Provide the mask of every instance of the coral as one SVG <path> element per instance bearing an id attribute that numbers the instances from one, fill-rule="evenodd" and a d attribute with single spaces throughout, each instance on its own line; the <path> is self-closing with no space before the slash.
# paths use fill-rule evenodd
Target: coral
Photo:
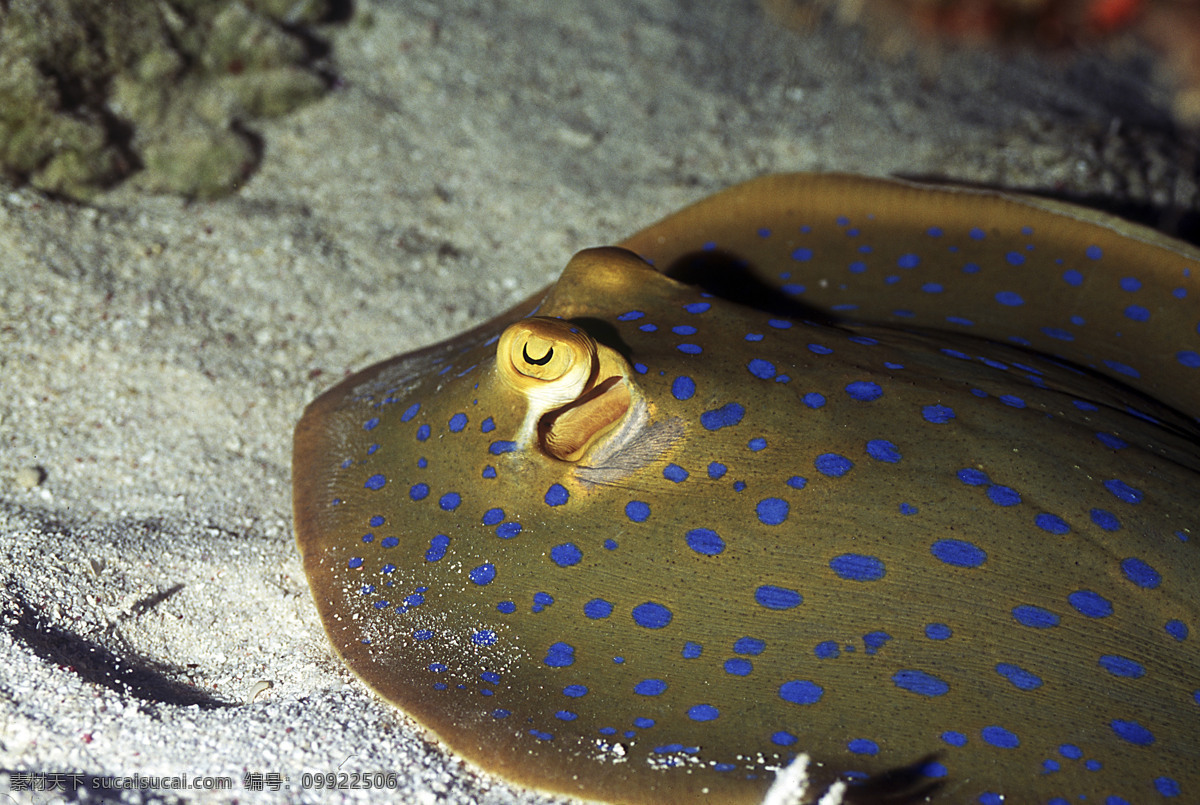
<path id="1" fill-rule="evenodd" d="M 198 197 L 218 196 L 235 188 L 258 163 L 257 140 L 241 126 L 244 120 L 283 114 L 322 95 L 328 83 L 314 68 L 313 38 L 296 32 L 296 26 L 317 21 L 329 12 L 327 0 L 270 0 L 251 3 L 238 0 L 125 0 L 117 12 L 108 0 L 11 0 L 0 3 L 0 174 L 53 194 L 83 201 L 127 178 L 140 189 Z"/>

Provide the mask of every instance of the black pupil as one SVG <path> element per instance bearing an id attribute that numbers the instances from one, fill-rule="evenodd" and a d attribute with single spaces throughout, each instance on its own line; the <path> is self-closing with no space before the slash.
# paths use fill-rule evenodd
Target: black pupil
<path id="1" fill-rule="evenodd" d="M 525 362 L 532 365 L 541 366 L 549 362 L 553 356 L 553 347 L 549 348 L 544 356 L 538 359 L 531 358 L 527 351 L 527 345 L 523 345 L 523 358 Z"/>

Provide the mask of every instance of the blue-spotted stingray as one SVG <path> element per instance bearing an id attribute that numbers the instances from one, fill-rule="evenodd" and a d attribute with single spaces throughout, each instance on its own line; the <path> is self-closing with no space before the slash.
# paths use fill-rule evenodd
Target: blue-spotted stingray
<path id="1" fill-rule="evenodd" d="M 756 803 L 793 757 L 809 754 L 813 783 L 848 782 L 848 802 L 1092 803 L 1200 802 L 1200 252 L 1149 230 L 1059 202 L 840 175 L 782 175 L 743 183 L 674 214 L 616 246 L 577 253 L 556 283 L 524 304 L 451 340 L 387 360 L 348 378 L 310 403 L 295 432 L 294 474 L 297 541 L 319 614 L 337 653 L 366 684 L 476 765 L 531 787 L 617 803 Z"/>

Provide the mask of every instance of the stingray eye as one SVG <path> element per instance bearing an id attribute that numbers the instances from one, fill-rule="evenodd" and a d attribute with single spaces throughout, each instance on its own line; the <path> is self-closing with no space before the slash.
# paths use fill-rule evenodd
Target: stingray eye
<path id="1" fill-rule="evenodd" d="M 595 342 L 579 329 L 557 319 L 532 318 L 513 323 L 501 336 L 497 353 L 499 368 L 509 384 L 527 393 L 569 397 L 579 392 L 592 374 L 596 347 Z"/>

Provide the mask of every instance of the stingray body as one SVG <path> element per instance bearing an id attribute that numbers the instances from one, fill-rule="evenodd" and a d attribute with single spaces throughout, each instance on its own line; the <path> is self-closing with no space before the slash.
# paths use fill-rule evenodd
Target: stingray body
<path id="1" fill-rule="evenodd" d="M 612 248 L 583 251 L 539 298 L 455 339 L 369 367 L 311 403 L 297 429 L 294 466 L 297 537 L 316 603 L 332 643 L 354 673 L 479 766 L 532 786 L 615 802 L 758 802 L 782 765 L 806 751 L 818 781 L 849 780 L 851 801 L 979 803 L 1200 801 L 1200 263 L 1194 250 L 1130 225 L 1062 205 L 853 177 L 792 175 L 753 180 L 692 206 Z"/>

